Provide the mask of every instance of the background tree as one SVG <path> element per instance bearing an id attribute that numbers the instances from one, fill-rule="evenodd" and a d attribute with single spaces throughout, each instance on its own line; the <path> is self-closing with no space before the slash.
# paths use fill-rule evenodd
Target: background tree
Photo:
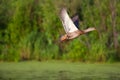
<path id="1" fill-rule="evenodd" d="M 120 60 L 120 26 L 119 28 L 120 20 L 120 10 L 119 12 L 120 6 L 120 1 L 118 0 L 101 0 L 103 1 L 97 0 L 58 0 L 60 1 L 52 0 L 53 1 L 47 0 L 31 0 L 27 1 L 23 0 L 1 0 L 0 3 L 0 60 L 12 61 L 27 60 L 33 60 L 31 59 L 40 60 L 59 59 L 63 59 L 75 61 L 99 61 L 97 62 L 106 61 L 115 61 Z M 80 37 L 73 40 L 69 42 L 64 43 L 60 43 L 59 41 L 59 37 L 63 34 L 65 33 L 61 22 L 59 18 L 59 12 L 62 7 L 66 7 L 68 12 L 70 16 L 74 15 L 77 12 L 80 18 L 80 30 L 85 29 L 89 27 L 94 27 L 98 30 L 93 32 L 92 32 L 85 35 L 81 35 Z"/>

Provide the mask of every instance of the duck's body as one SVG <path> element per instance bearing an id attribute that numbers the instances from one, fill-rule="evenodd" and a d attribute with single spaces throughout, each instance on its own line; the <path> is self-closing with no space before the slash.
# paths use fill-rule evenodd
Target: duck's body
<path id="1" fill-rule="evenodd" d="M 60 18 L 61 20 L 66 33 L 65 35 L 61 36 L 60 41 L 64 41 L 76 38 L 77 37 L 80 35 L 87 33 L 91 31 L 95 30 L 95 28 L 89 28 L 85 30 L 82 31 L 77 28 L 71 19 L 68 15 L 68 14 L 65 8 L 63 8 L 60 13 Z"/>
<path id="2" fill-rule="evenodd" d="M 60 37 L 60 41 L 62 42 L 68 40 L 70 40 L 76 38 L 81 35 L 87 33 L 91 31 L 96 30 L 95 28 L 89 28 L 87 29 L 82 31 L 78 30 L 70 33 L 68 33 Z"/>

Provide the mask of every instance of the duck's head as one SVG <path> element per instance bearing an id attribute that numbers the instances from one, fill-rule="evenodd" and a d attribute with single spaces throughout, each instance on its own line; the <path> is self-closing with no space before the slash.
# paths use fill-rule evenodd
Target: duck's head
<path id="1" fill-rule="evenodd" d="M 66 35 L 62 35 L 60 38 L 60 42 L 63 42 L 67 40 L 67 35 L 65 34 Z"/>

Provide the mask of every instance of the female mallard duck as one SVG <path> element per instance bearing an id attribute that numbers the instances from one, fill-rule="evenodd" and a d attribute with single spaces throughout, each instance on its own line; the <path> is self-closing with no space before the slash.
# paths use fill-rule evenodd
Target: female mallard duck
<path id="1" fill-rule="evenodd" d="M 73 39 L 79 36 L 80 35 L 87 33 L 91 31 L 96 30 L 95 28 L 89 28 L 85 30 L 79 30 L 76 25 L 76 24 L 73 23 L 78 19 L 78 16 L 73 17 L 73 21 L 72 21 L 67 12 L 65 8 L 63 8 L 60 12 L 60 18 L 62 22 L 64 29 L 66 33 L 66 34 L 60 37 L 60 41 L 64 41 Z"/>

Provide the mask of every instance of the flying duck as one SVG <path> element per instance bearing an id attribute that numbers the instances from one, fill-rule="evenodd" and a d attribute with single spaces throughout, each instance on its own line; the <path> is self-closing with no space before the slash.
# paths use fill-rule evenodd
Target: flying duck
<path id="1" fill-rule="evenodd" d="M 78 16 L 76 16 L 71 19 L 68 14 L 65 8 L 62 8 L 60 12 L 60 19 L 62 22 L 64 29 L 66 33 L 66 34 L 60 37 L 60 41 L 63 42 L 64 41 L 73 39 L 81 35 L 89 32 L 92 31 L 97 30 L 93 27 L 83 30 L 79 30 L 78 28 L 78 24 L 76 26 L 76 22 L 77 24 L 78 22 Z"/>

